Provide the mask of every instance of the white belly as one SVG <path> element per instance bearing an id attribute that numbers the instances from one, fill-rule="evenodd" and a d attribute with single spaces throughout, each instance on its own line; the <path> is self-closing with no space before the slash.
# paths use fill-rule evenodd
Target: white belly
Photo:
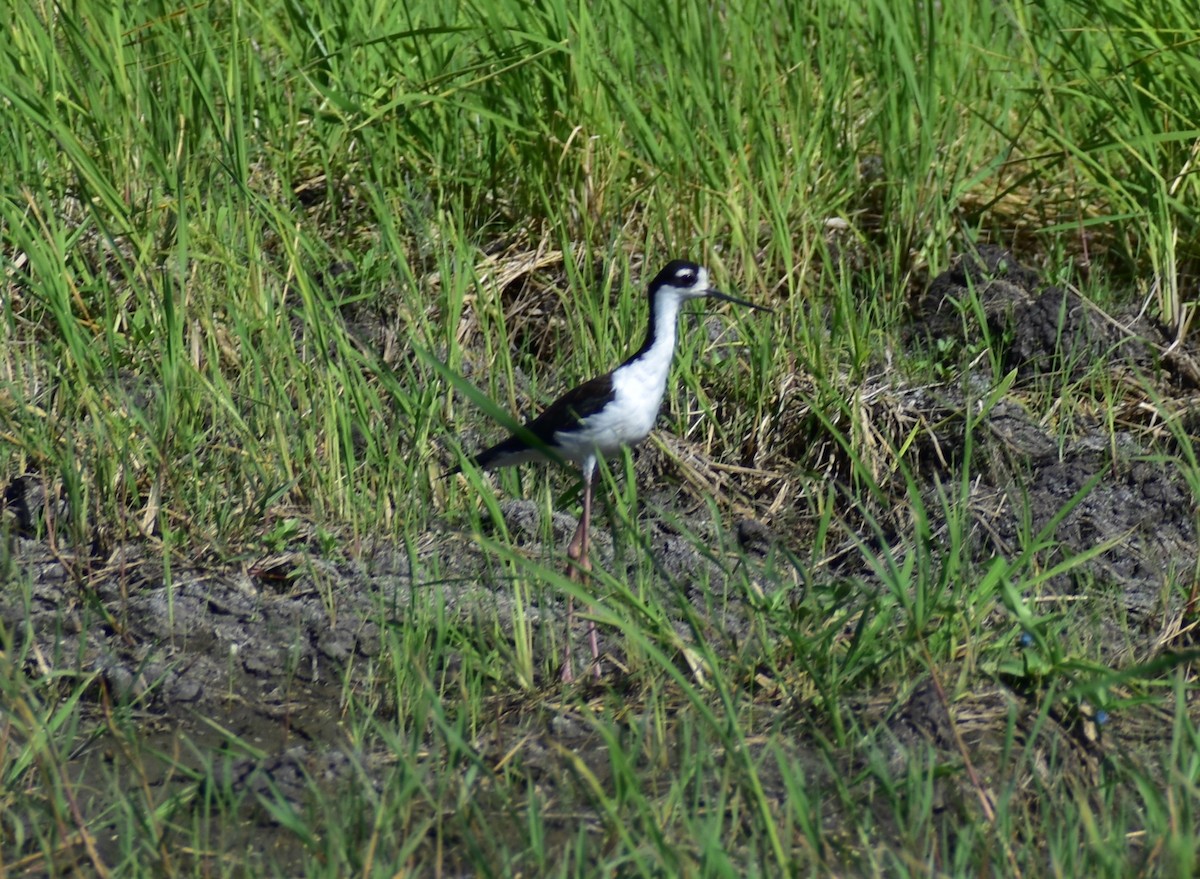
<path id="1" fill-rule="evenodd" d="M 555 433 L 554 441 L 563 456 L 581 463 L 593 455 L 610 458 L 616 455 L 622 447 L 634 445 L 645 439 L 655 424 L 664 394 L 675 338 L 674 323 L 677 303 L 668 302 L 669 307 L 660 318 L 660 332 L 654 346 L 637 359 L 625 363 L 613 373 L 613 399 L 603 410 L 582 420 L 577 430 Z"/>
<path id="2" fill-rule="evenodd" d="M 617 386 L 614 401 L 602 411 L 582 420 L 578 429 L 567 432 L 557 432 L 553 439 L 564 457 L 579 462 L 592 454 L 609 459 L 617 454 L 622 447 L 635 445 L 645 439 L 653 428 L 661 404 L 662 394 L 630 393 L 628 388 Z"/>

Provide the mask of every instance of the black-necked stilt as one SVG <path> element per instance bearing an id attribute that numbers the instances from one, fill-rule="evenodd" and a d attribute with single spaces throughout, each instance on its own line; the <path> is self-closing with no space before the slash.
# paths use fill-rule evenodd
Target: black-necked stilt
<path id="1" fill-rule="evenodd" d="M 612 371 L 584 383 L 562 395 L 519 432 L 472 457 L 474 465 L 488 469 L 519 464 L 531 460 L 556 457 L 579 465 L 583 480 L 582 516 L 567 550 L 571 563 L 567 573 L 573 580 L 590 569 L 588 548 L 593 479 L 599 457 L 614 457 L 622 447 L 639 443 L 650 433 L 661 406 L 677 336 L 677 314 L 686 300 L 706 297 L 720 299 L 753 308 L 768 310 L 712 288 L 706 268 L 680 259 L 668 264 L 649 285 L 649 320 L 646 339 L 637 352 Z M 569 596 L 562 679 L 569 682 L 573 678 L 571 636 L 574 600 Z M 589 622 L 589 633 L 596 676 L 601 674 L 596 623 Z"/>

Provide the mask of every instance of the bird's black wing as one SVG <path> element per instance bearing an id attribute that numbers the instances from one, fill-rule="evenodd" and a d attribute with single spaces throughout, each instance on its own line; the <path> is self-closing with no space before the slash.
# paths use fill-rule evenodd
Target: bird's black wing
<path id="1" fill-rule="evenodd" d="M 607 374 L 588 381 L 563 394 L 534 419 L 526 425 L 527 429 L 543 442 L 550 443 L 555 432 L 574 428 L 583 420 L 599 412 L 615 398 L 612 375 Z"/>
<path id="2" fill-rule="evenodd" d="M 614 397 L 614 392 L 611 373 L 588 381 L 570 390 L 558 398 L 536 417 L 525 423 L 524 428 L 544 446 L 553 446 L 553 436 L 556 432 L 573 429 L 583 420 L 603 409 Z M 495 460 L 530 448 L 530 444 L 518 435 L 512 435 L 501 442 L 477 454 L 474 458 L 475 465 L 485 469 Z"/>

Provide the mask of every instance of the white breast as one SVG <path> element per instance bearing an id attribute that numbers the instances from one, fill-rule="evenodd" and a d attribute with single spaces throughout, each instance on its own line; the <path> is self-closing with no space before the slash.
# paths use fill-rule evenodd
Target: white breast
<path id="1" fill-rule="evenodd" d="M 580 429 L 568 433 L 560 431 L 554 435 L 554 441 L 565 457 L 581 462 L 594 453 L 607 458 L 615 456 L 622 447 L 636 444 L 645 439 L 654 426 L 664 395 L 676 339 L 676 320 L 681 299 L 676 296 L 662 296 L 655 302 L 657 332 L 652 345 L 636 358 L 615 369 L 612 378 L 614 399 L 602 411 L 582 420 Z"/>
<path id="2" fill-rule="evenodd" d="M 618 369 L 613 376 L 614 399 L 601 411 L 583 420 L 578 430 L 555 433 L 554 440 L 565 457 L 578 461 L 593 453 L 608 458 L 617 455 L 622 447 L 634 445 L 644 440 L 653 428 L 665 391 L 665 373 L 646 368 L 641 360 Z"/>

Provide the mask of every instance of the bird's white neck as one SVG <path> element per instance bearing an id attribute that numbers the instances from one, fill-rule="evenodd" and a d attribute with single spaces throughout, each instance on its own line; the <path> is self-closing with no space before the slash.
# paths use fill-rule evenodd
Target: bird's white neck
<path id="1" fill-rule="evenodd" d="M 640 349 L 620 367 L 644 387 L 658 387 L 660 401 L 669 371 L 676 343 L 677 319 L 683 299 L 675 295 L 664 294 L 654 297 L 646 339 Z"/>

